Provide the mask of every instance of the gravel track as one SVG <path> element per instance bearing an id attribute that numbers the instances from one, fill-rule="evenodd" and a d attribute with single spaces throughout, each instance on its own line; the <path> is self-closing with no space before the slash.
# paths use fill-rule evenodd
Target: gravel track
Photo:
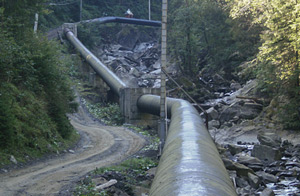
<path id="1" fill-rule="evenodd" d="M 111 165 L 122 161 L 139 151 L 145 144 L 146 142 L 143 138 L 123 127 L 111 127 L 102 125 L 88 116 L 80 106 L 78 114 L 70 116 L 72 125 L 79 131 L 82 136 L 78 146 L 74 149 L 74 153 L 66 153 L 57 157 L 41 161 L 25 168 L 14 170 L 7 173 L 0 174 L 0 195 L 7 196 L 14 195 L 60 195 L 62 187 L 66 187 L 70 184 L 78 180 L 79 178 L 97 167 L 98 168 Z"/>

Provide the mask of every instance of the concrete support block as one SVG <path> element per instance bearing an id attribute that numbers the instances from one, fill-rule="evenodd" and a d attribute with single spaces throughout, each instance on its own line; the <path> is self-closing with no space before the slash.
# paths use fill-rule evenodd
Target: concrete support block
<path id="1" fill-rule="evenodd" d="M 120 103 L 121 112 L 125 118 L 126 123 L 142 125 L 156 126 L 157 124 L 158 117 L 153 115 L 140 112 L 137 106 L 137 101 L 139 97 L 145 94 L 150 94 L 159 95 L 160 93 L 160 89 L 155 88 L 126 88 L 121 90 Z"/>
<path id="2" fill-rule="evenodd" d="M 73 23 L 64 23 L 62 26 L 61 32 L 58 32 L 62 34 L 60 35 L 63 35 L 63 31 L 66 27 L 67 28 L 71 31 L 72 31 L 72 32 L 75 36 L 76 38 L 77 36 L 77 24 Z"/>

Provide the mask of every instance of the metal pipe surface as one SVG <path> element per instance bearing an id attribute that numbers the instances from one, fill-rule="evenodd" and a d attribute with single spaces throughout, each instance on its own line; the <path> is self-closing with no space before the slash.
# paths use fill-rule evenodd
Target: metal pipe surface
<path id="1" fill-rule="evenodd" d="M 82 21 L 78 23 L 86 23 L 99 22 L 100 24 L 109 23 L 113 23 L 111 22 L 118 23 L 122 23 L 133 24 L 146 26 L 161 27 L 161 23 L 160 21 L 156 21 L 140 19 L 133 18 L 119 17 L 100 17 L 102 18 L 98 18 L 89 20 Z"/>
<path id="2" fill-rule="evenodd" d="M 150 196 L 235 196 L 237 195 L 228 174 L 220 157 L 217 149 L 200 116 L 195 108 L 187 101 L 179 99 L 167 98 L 167 112 L 171 117 L 170 124 L 166 141 L 156 174 L 150 190 Z M 93 68 L 114 91 L 115 93 L 120 94 L 120 89 L 127 87 L 124 83 L 89 51 L 82 44 L 70 31 L 66 30 L 66 34 L 71 43 L 78 49 L 81 54 L 90 64 Z M 159 115 L 160 111 L 160 97 L 153 95 L 142 95 L 137 102 L 138 108 L 143 112 Z"/>
<path id="3" fill-rule="evenodd" d="M 235 190 L 214 143 L 212 139 L 196 109 L 188 102 L 184 100 L 168 98 L 167 103 L 168 114 L 171 114 L 171 120 L 166 141 L 160 161 L 150 191 L 150 196 L 236 196 Z M 137 103 L 139 109 L 145 112 L 157 115 L 159 114 L 159 107 L 160 97 L 153 95 L 142 95 L 139 99 Z"/>
<path id="4" fill-rule="evenodd" d="M 80 53 L 83 57 L 91 66 L 95 71 L 95 72 L 101 76 L 101 77 L 116 94 L 120 95 L 120 89 L 125 88 L 126 88 L 126 84 L 121 80 L 107 67 L 95 56 L 79 41 L 69 29 L 64 29 L 65 33 L 68 39 L 73 45 Z"/>

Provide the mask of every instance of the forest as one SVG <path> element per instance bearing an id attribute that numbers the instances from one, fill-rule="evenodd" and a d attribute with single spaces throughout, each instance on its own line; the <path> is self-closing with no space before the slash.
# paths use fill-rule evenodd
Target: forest
<path id="1" fill-rule="evenodd" d="M 227 79 L 238 80 L 242 82 L 255 78 L 260 82 L 256 90 L 258 94 L 271 100 L 277 100 L 277 110 L 281 115 L 281 122 L 286 129 L 300 130 L 300 81 L 299 49 L 300 35 L 299 31 L 300 19 L 300 3 L 296 0 L 251 0 L 173 0 L 169 2 L 168 19 L 168 52 L 172 59 L 180 68 L 183 75 L 195 78 L 205 72 L 217 72 Z M 44 36 L 45 32 L 66 22 L 70 23 L 79 21 L 80 0 L 0 0 L 0 7 L 0 157 L 6 159 L 11 154 L 22 154 L 19 149 L 24 149 L 27 155 L 34 157 L 49 151 L 48 144 L 55 146 L 55 150 L 61 147 L 60 143 L 73 137 L 74 131 L 69 122 L 66 114 L 76 110 L 76 105 L 67 71 L 70 67 L 70 61 L 65 48 L 57 43 L 49 40 Z M 108 16 L 124 16 L 124 12 L 130 7 L 136 18 L 148 19 L 148 1 L 136 0 L 83 0 L 82 20 Z M 161 20 L 161 0 L 151 0 L 151 12 L 153 20 Z M 93 29 L 82 29 L 82 41 L 88 42 L 94 37 L 88 35 Z M 33 34 L 34 14 L 39 13 L 39 29 L 37 34 Z M 247 74 L 237 79 L 235 73 L 241 69 L 245 69 Z"/>

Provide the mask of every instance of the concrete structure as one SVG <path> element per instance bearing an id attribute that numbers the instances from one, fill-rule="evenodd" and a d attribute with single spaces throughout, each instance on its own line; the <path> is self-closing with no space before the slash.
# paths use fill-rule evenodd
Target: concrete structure
<path id="1" fill-rule="evenodd" d="M 137 106 L 137 102 L 140 97 L 145 94 L 149 94 L 158 95 L 160 94 L 160 89 L 156 88 L 123 88 L 125 89 L 121 89 L 120 96 L 120 105 L 121 111 L 122 113 L 125 118 L 125 122 L 127 123 L 141 125 L 148 125 L 154 127 L 154 125 L 157 125 L 158 117 L 154 115 L 140 111 L 138 107 Z"/>

